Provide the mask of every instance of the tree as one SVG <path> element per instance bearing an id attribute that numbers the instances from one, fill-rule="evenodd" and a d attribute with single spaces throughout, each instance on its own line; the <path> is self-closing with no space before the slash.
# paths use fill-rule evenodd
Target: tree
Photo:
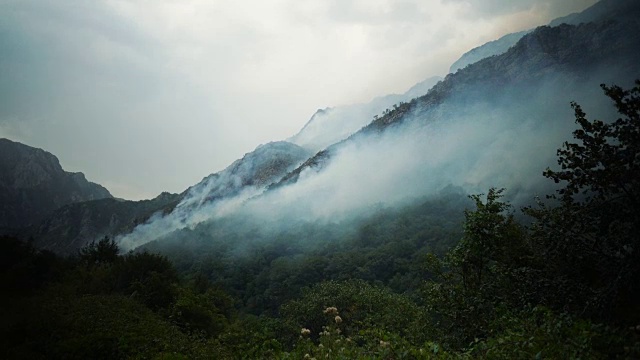
<path id="1" fill-rule="evenodd" d="M 631 313 L 638 314 L 638 305 L 633 301 L 640 293 L 637 277 L 640 273 L 640 221 L 639 190 L 640 168 L 640 81 L 636 81 L 636 86 L 629 90 L 614 86 L 601 85 L 606 96 L 612 99 L 621 117 L 614 121 L 589 120 L 579 104 L 572 102 L 578 129 L 572 133 L 576 142 L 565 142 L 557 153 L 560 170 L 547 169 L 543 175 L 563 185 L 551 198 L 560 201 L 557 207 L 527 208 L 526 212 L 535 218 L 532 234 L 538 254 L 547 261 L 550 278 L 557 278 L 557 289 L 565 294 L 556 294 L 575 310 L 603 320 L 638 321 L 638 315 L 630 317 Z"/>
<path id="2" fill-rule="evenodd" d="M 428 268 L 434 276 L 434 280 L 427 282 L 424 291 L 425 299 L 434 317 L 438 322 L 436 327 L 440 332 L 443 343 L 455 347 L 463 347 L 475 338 L 488 336 L 491 323 L 496 319 L 499 307 L 514 307 L 523 306 L 529 298 L 526 294 L 530 281 L 530 272 L 520 270 L 529 264 L 530 251 L 527 245 L 524 229 L 515 220 L 508 203 L 501 201 L 503 189 L 490 188 L 484 200 L 481 195 L 470 195 L 477 209 L 465 211 L 464 236 L 456 247 L 442 261 L 433 256 L 428 259 Z"/>
<path id="3" fill-rule="evenodd" d="M 636 80 L 636 86 L 630 90 L 624 90 L 617 86 L 609 87 L 603 84 L 601 86 L 607 96 L 611 98 L 622 117 L 609 123 L 599 120 L 589 121 L 580 105 L 574 102 L 570 103 L 575 112 L 576 123 L 582 127 L 574 131 L 573 136 L 579 143 L 564 142 L 563 148 L 558 150 L 558 164 L 562 167 L 561 171 L 546 170 L 543 175 L 557 182 L 566 182 L 566 186 L 557 191 L 563 201 L 568 202 L 580 201 L 583 205 L 597 202 L 620 201 L 637 211 L 639 203 L 638 195 L 640 176 L 640 80 Z M 583 194 L 585 198 L 575 198 L 576 194 Z"/>
<path id="4" fill-rule="evenodd" d="M 118 259 L 119 248 L 115 241 L 106 236 L 98 242 L 94 241 L 79 251 L 80 259 L 89 265 L 109 264 L 117 261 Z"/>

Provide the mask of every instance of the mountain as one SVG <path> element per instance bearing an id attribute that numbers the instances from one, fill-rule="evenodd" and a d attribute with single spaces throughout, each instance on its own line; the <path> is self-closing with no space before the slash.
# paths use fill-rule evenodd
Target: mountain
<path id="1" fill-rule="evenodd" d="M 638 4 L 636 0 L 600 0 L 599 2 L 579 13 L 574 13 L 554 20 L 549 23 L 549 26 L 557 26 L 561 24 L 578 25 L 583 23 L 603 21 L 604 20 L 620 21 L 625 20 L 631 20 L 635 17 Z"/>
<path id="2" fill-rule="evenodd" d="M 157 217 L 153 217 L 130 233 L 122 233 L 119 238 L 120 246 L 125 249 L 134 248 L 141 244 L 154 240 L 157 235 L 170 233 L 176 230 L 195 226 L 201 222 L 222 214 L 262 194 L 269 185 L 277 181 L 297 167 L 312 154 L 309 150 L 289 142 L 283 141 L 277 141 L 258 146 L 254 151 L 248 153 L 223 170 L 205 177 L 202 181 L 186 190 L 182 195 L 180 201 L 170 213 Z"/>
<path id="3" fill-rule="evenodd" d="M 324 108 L 317 111 L 300 131 L 300 132 L 288 139 L 288 141 L 313 151 L 318 151 L 346 138 L 370 122 L 374 117 L 393 105 L 401 102 L 408 101 L 425 93 L 442 78 L 438 76 L 432 76 L 418 83 L 402 94 L 392 94 L 375 98 L 367 103 Z"/>
<path id="4" fill-rule="evenodd" d="M 578 25 L 583 23 L 596 22 L 608 19 L 623 19 L 634 15 L 634 10 L 637 5 L 635 0 L 601 0 L 592 6 L 579 13 L 575 13 L 559 18 L 553 20 L 547 25 L 554 27 L 564 24 L 573 25 Z M 528 30 L 507 34 L 496 40 L 488 42 L 469 51 L 464 54 L 455 62 L 450 67 L 449 72 L 454 73 L 470 64 L 474 63 L 485 58 L 502 54 L 519 41 L 524 36 L 534 30 Z"/>
<path id="5" fill-rule="evenodd" d="M 191 190 L 192 195 L 161 221 L 150 222 L 137 228 L 133 233 L 121 239 L 121 245 L 129 249 L 157 239 L 182 239 L 197 235 L 206 243 L 207 236 L 219 238 L 220 219 L 233 223 L 239 218 L 247 228 L 246 222 L 256 221 L 255 239 L 269 238 L 303 222 L 348 224 L 353 217 L 364 216 L 379 206 L 403 206 L 410 199 L 435 193 L 450 185 L 463 188 L 465 192 L 478 193 L 492 186 L 504 186 L 511 190 L 510 199 L 530 200 L 535 194 L 548 193 L 548 186 L 541 174 L 542 170 L 555 162 L 555 150 L 571 133 L 575 126 L 569 102 L 589 103 L 597 116 L 611 116 L 610 104 L 603 102 L 597 86 L 601 83 L 629 85 L 640 72 L 640 15 L 621 17 L 603 17 L 601 21 L 577 25 L 543 26 L 525 35 L 504 53 L 483 59 L 449 75 L 421 96 L 389 107 L 367 125 L 349 136 L 346 130 L 334 139 L 341 139 L 317 152 L 315 148 L 331 139 L 326 135 L 341 119 L 329 110 L 317 113 L 299 134 L 289 140 L 314 150 L 315 156 L 298 158 L 299 165 L 280 177 L 274 176 L 266 191 L 240 192 L 241 186 L 232 187 L 229 193 L 225 184 L 245 184 L 249 178 L 240 177 L 230 182 L 226 176 L 213 175 Z M 225 194 L 224 205 L 196 211 L 203 200 L 218 198 L 220 191 Z M 640 4 L 626 8 L 627 14 L 640 14 Z M 271 228 L 268 236 L 261 233 Z"/>
<path id="6" fill-rule="evenodd" d="M 556 27 L 543 26 L 524 36 L 504 54 L 486 58 L 449 75 L 421 97 L 394 107 L 351 136 L 346 143 L 368 136 L 373 133 L 383 133 L 390 128 L 405 125 L 410 122 L 428 123 L 437 119 L 444 121 L 447 116 L 452 117 L 456 102 L 469 107 L 474 103 L 496 104 L 500 106 L 520 106 L 516 101 L 526 104 L 528 96 L 547 90 L 558 92 L 560 88 L 546 89 L 542 85 L 546 79 L 564 78 L 572 84 L 583 83 L 590 78 L 595 89 L 600 82 L 629 82 L 633 78 L 640 76 L 640 22 L 637 17 L 626 16 L 624 21 L 620 19 L 572 26 L 564 23 Z M 332 155 L 339 153 L 339 146 L 345 146 L 343 142 L 321 152 L 284 178 L 289 183 L 295 182 L 298 174 L 309 168 L 319 171 L 329 163 Z M 626 14 L 640 14 L 640 2 L 626 8 Z M 559 94 L 560 98 L 566 98 L 567 94 Z M 500 103 L 501 99 L 512 103 Z M 566 104 L 573 99 L 567 97 Z"/>
<path id="7" fill-rule="evenodd" d="M 526 30 L 520 32 L 507 34 L 496 40 L 488 42 L 465 53 L 456 61 L 450 66 L 449 72 L 453 73 L 471 64 L 488 57 L 498 55 L 503 53 L 520 40 L 524 35 L 528 34 L 531 30 Z"/>
<path id="8" fill-rule="evenodd" d="M 4 233 L 26 238 L 32 238 L 37 247 L 66 255 L 74 253 L 80 248 L 95 240 L 125 232 L 129 232 L 158 212 L 170 213 L 182 197 L 181 195 L 164 193 L 152 200 L 136 201 L 129 201 L 113 198 L 109 191 L 100 185 L 87 181 L 82 173 L 71 173 L 63 170 L 56 156 L 46 151 L 6 139 L 0 139 L 0 230 Z"/>
<path id="9" fill-rule="evenodd" d="M 0 139 L 0 228 L 5 230 L 23 228 L 38 223 L 57 209 L 68 204 L 91 200 L 113 198 L 108 190 L 100 185 L 87 181 L 84 174 L 67 172 L 63 170 L 57 157 L 46 151 L 6 139 Z"/>
<path id="10" fill-rule="evenodd" d="M 240 159 L 234 162 L 222 171 L 205 177 L 201 182 L 187 189 L 183 201 L 179 204 L 180 208 L 187 208 L 200 207 L 222 199 L 232 197 L 250 188 L 258 191 L 277 180 L 293 169 L 310 156 L 310 152 L 304 148 L 286 141 L 278 141 L 258 146 L 254 151 L 246 154 Z"/>
<path id="11" fill-rule="evenodd" d="M 73 254 L 86 245 L 107 236 L 111 237 L 129 233 L 145 222 L 171 215 L 170 219 L 183 225 L 187 221 L 194 221 L 195 213 L 211 211 L 218 202 L 244 194 L 251 196 L 258 194 L 268 185 L 278 180 L 311 155 L 309 151 L 297 145 L 282 141 L 261 145 L 222 171 L 205 177 L 202 181 L 179 194 L 163 193 L 151 200 L 131 201 L 113 198 L 106 189 L 99 185 L 88 182 L 81 173 L 69 173 L 62 170 L 56 157 L 48 152 L 4 139 L 0 139 L 0 195 L 2 210 L 2 232 L 34 240 L 35 246 L 64 255 Z"/>
<path id="12" fill-rule="evenodd" d="M 625 8 L 626 15 L 612 18 L 601 15 L 603 21 L 577 25 L 543 26 L 525 35 L 504 53 L 477 61 L 438 82 L 438 78 L 427 79 L 403 94 L 377 98 L 369 103 L 323 110 L 316 113 L 303 129 L 289 140 L 261 145 L 223 170 L 208 176 L 179 195 L 166 194 L 146 202 L 93 201 L 63 207 L 31 229 L 39 246 L 63 253 L 71 253 L 88 242 L 104 235 L 116 236 L 122 247 L 128 250 L 186 229 L 210 232 L 217 227 L 200 225 L 220 217 L 254 219 L 276 229 L 303 221 L 343 221 L 345 216 L 362 216 L 377 205 L 400 206 L 408 199 L 431 194 L 451 184 L 468 192 L 479 192 L 491 185 L 507 186 L 520 196 L 529 197 L 540 189 L 538 174 L 553 161 L 555 148 L 569 135 L 574 124 L 551 121 L 560 114 L 571 118 L 568 103 L 573 100 L 593 100 L 599 82 L 624 84 L 640 74 L 640 23 L 632 14 L 638 14 L 638 5 Z M 598 110 L 605 104 L 596 104 Z"/>
<path id="13" fill-rule="evenodd" d="M 177 194 L 163 193 L 151 200 L 133 201 L 120 200 L 111 198 L 74 203 L 59 208 L 37 225 L 32 227 L 27 234 L 35 240 L 33 244 L 39 248 L 49 250 L 62 255 L 68 255 L 76 253 L 78 249 L 106 236 L 112 237 L 118 234 L 130 232 L 138 225 L 143 223 L 156 213 L 168 213 L 172 211 L 182 197 Z"/>

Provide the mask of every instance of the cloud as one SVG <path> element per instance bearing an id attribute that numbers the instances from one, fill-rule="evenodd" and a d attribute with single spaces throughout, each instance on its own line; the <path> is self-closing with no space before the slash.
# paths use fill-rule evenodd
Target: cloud
<path id="1" fill-rule="evenodd" d="M 452 62 L 469 49 L 529 23 L 504 16 L 494 3 L 486 3 L 485 17 L 477 18 L 460 15 L 468 6 L 458 1 L 361 1 L 300 1 L 286 0 L 226 2 L 196 1 L 144 1 L 116 0 L 97 2 L 58 0 L 22 0 L 0 4 L 0 134 L 55 153 L 67 170 L 85 172 L 91 181 L 120 184 L 114 195 L 136 199 L 150 197 L 164 191 L 180 192 L 208 174 L 220 170 L 261 143 L 287 138 L 297 132 L 317 108 L 367 101 L 376 96 L 403 92 L 415 83 L 434 75 L 444 75 Z M 518 16 L 544 22 L 549 21 L 542 5 Z M 577 7 L 583 1 L 569 1 Z M 480 8 L 483 4 L 478 2 L 470 6 Z"/>
<path id="2" fill-rule="evenodd" d="M 443 0 L 449 3 L 455 3 L 463 5 L 468 15 L 472 14 L 479 17 L 494 18 L 501 16 L 522 12 L 531 12 L 529 11 L 544 12 L 546 16 L 556 17 L 563 16 L 573 12 L 581 11 L 597 2 L 599 0 L 566 0 L 562 1 L 548 0 L 514 0 L 506 2 L 499 0 Z"/>

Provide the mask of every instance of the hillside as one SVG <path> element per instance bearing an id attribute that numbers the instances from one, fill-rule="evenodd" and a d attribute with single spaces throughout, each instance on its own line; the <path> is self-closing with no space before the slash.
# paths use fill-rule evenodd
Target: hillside
<path id="1" fill-rule="evenodd" d="M 13 229 L 22 228 L 38 223 L 57 209 L 67 204 L 112 197 L 108 190 L 97 184 L 87 181 L 84 175 L 80 172 L 74 173 L 64 171 L 56 157 L 48 152 L 6 139 L 0 139 L 0 229 Z"/>
<path id="2" fill-rule="evenodd" d="M 309 161 L 285 177 L 288 182 L 309 167 L 318 171 L 329 165 L 331 158 L 342 149 L 361 142 L 369 143 L 368 139 L 383 136 L 392 132 L 423 131 L 437 122 L 448 122 L 460 117 L 468 118 L 473 107 L 493 107 L 492 112 L 501 112 L 508 116 L 521 117 L 526 108 L 526 118 L 534 119 L 536 127 L 552 121 L 550 108 L 559 108 L 573 100 L 592 97 L 590 93 L 585 93 L 580 89 L 588 84 L 595 87 L 601 82 L 629 84 L 629 74 L 640 74 L 640 23 L 635 19 L 583 24 L 575 26 L 565 24 L 555 27 L 540 27 L 520 40 L 504 54 L 487 58 L 449 75 L 423 96 L 409 102 L 397 104 L 345 141 L 331 146 L 329 151 L 318 152 L 314 161 Z M 528 105 L 531 97 L 548 102 L 546 109 Z M 547 127 L 539 131 L 552 131 L 554 127 Z M 479 113 L 478 118 L 486 117 Z M 638 5 L 634 9 L 638 14 Z"/>
<path id="3" fill-rule="evenodd" d="M 598 2 L 591 7 L 582 12 L 572 14 L 555 19 L 547 25 L 551 27 L 555 27 L 562 24 L 577 25 L 592 22 L 597 22 L 609 19 L 614 19 L 621 20 L 626 19 L 631 20 L 637 9 L 637 3 L 633 0 L 603 0 Z M 474 63 L 486 58 L 499 55 L 504 53 L 515 44 L 524 36 L 534 30 L 532 29 L 515 33 L 507 34 L 496 40 L 488 42 L 467 52 L 451 65 L 449 72 L 454 73 L 470 64 Z"/>
<path id="4" fill-rule="evenodd" d="M 408 101 L 425 93 L 442 78 L 438 76 L 432 76 L 418 83 L 402 94 L 393 94 L 377 97 L 367 103 L 330 107 L 318 110 L 297 134 L 287 140 L 312 151 L 318 151 L 345 139 L 370 122 L 374 117 L 393 105 L 404 101 Z"/>
<path id="5" fill-rule="evenodd" d="M 111 237 L 132 231 L 136 226 L 142 224 L 157 213 L 168 213 L 173 210 L 182 197 L 177 194 L 164 193 L 151 200 L 132 201 L 112 199 L 104 199 L 75 203 L 64 206 L 56 210 L 42 221 L 27 231 L 28 236 L 35 239 L 34 245 L 42 249 L 49 250 L 61 255 L 71 255 L 92 242 L 99 240 L 106 236 Z"/>

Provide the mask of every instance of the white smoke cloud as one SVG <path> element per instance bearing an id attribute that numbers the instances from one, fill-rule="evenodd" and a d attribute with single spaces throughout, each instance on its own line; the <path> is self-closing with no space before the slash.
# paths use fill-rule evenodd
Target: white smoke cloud
<path id="1" fill-rule="evenodd" d="M 613 118 L 613 110 L 608 101 L 600 92 L 597 83 L 611 76 L 597 72 L 592 78 L 582 79 L 561 74 L 533 83 L 505 88 L 458 93 L 443 104 L 426 111 L 419 108 L 409 115 L 405 125 L 389 128 L 381 134 L 375 133 L 357 137 L 335 148 L 327 165 L 320 170 L 309 168 L 301 173 L 296 183 L 265 192 L 248 192 L 205 208 L 181 213 L 180 208 L 166 220 L 154 221 L 137 229 L 123 241 L 123 247 L 129 248 L 160 238 L 181 227 L 193 227 L 200 223 L 227 217 L 252 218 L 269 228 L 285 228 L 291 224 L 310 222 L 318 224 L 348 221 L 382 206 L 389 207 L 403 206 L 417 198 L 435 194 L 450 185 L 461 187 L 468 193 L 486 192 L 489 187 L 505 187 L 512 190 L 510 197 L 529 204 L 535 195 L 547 193 L 550 183 L 541 175 L 544 169 L 555 164 L 556 150 L 571 134 L 576 125 L 569 102 L 575 100 L 585 105 L 584 109 L 594 117 Z M 175 217 L 187 219 L 188 223 L 173 221 Z M 163 221 L 171 225 L 166 228 L 158 227 Z"/>

